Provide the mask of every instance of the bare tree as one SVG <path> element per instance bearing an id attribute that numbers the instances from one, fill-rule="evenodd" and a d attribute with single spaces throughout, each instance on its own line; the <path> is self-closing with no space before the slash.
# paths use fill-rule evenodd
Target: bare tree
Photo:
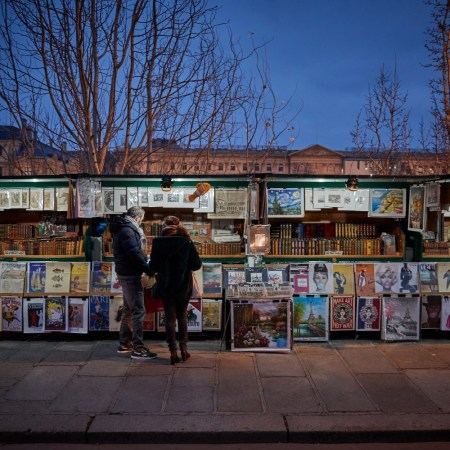
<path id="1" fill-rule="evenodd" d="M 239 108 L 247 102 L 252 102 L 241 67 L 246 58 L 230 36 L 226 49 L 222 46 L 215 17 L 216 7 L 209 7 L 207 0 L 98 0 L 94 1 L 76 0 L 63 2 L 55 0 L 5 0 L 1 2 L 0 47 L 0 108 L 10 114 L 18 126 L 24 119 L 51 142 L 63 149 L 63 143 L 78 156 L 78 171 L 99 174 L 112 170 L 120 175 L 144 164 L 146 174 L 157 173 L 167 145 L 196 146 L 204 148 L 208 159 L 210 150 L 228 141 Z M 156 140 L 167 144 L 155 145 Z"/>
<path id="2" fill-rule="evenodd" d="M 411 130 L 409 124 L 409 111 L 407 107 L 407 94 L 402 93 L 399 79 L 396 70 L 391 74 L 382 67 L 374 86 L 369 86 L 367 101 L 358 115 L 354 129 L 351 133 L 352 139 L 358 151 L 369 158 L 373 173 L 381 175 L 397 174 L 405 170 L 398 163 L 400 159 L 404 162 L 409 160 L 408 155 L 411 138 Z"/>

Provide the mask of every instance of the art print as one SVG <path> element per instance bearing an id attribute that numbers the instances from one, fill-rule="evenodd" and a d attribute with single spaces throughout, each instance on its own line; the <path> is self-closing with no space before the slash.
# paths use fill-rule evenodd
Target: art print
<path id="1" fill-rule="evenodd" d="M 111 290 L 112 274 L 112 262 L 106 262 L 94 261 L 91 265 L 92 272 L 91 275 L 91 288 L 90 292 L 98 294 L 109 294 Z"/>
<path id="2" fill-rule="evenodd" d="M 401 263 L 375 263 L 375 293 L 400 293 L 400 278 L 399 274 L 401 266 Z"/>
<path id="3" fill-rule="evenodd" d="M 117 187 L 115 188 L 114 189 L 114 213 L 121 214 L 121 213 L 125 213 L 127 210 L 127 188 L 125 187 Z"/>
<path id="4" fill-rule="evenodd" d="M 11 331 L 20 332 L 22 331 L 22 297 L 14 296 L 4 296 L 0 297 L 1 301 L 2 315 L 2 331 L 7 332 Z"/>
<path id="5" fill-rule="evenodd" d="M 10 196 L 10 208 L 22 208 L 22 189 L 11 189 L 9 190 Z"/>
<path id="6" fill-rule="evenodd" d="M 432 294 L 428 295 L 423 295 L 421 298 L 421 329 L 440 329 L 441 323 L 441 316 L 442 308 L 443 296 L 438 294 Z"/>
<path id="7" fill-rule="evenodd" d="M 223 286 L 226 290 L 230 286 L 236 286 L 241 283 L 245 283 L 245 271 L 244 267 L 223 267 Z"/>
<path id="8" fill-rule="evenodd" d="M 0 188 L 0 208 L 1 210 L 10 208 L 10 191 L 7 189 Z"/>
<path id="9" fill-rule="evenodd" d="M 399 263 L 399 268 L 398 277 L 400 281 L 399 292 L 402 293 L 415 293 L 419 292 L 418 263 L 412 262 L 404 263 Z"/>
<path id="10" fill-rule="evenodd" d="M 271 188 L 267 190 L 267 213 L 268 217 L 304 217 L 304 207 L 303 188 L 299 188 L 277 189 Z"/>
<path id="11" fill-rule="evenodd" d="M 89 331 L 109 331 L 109 296 L 91 296 L 89 299 Z"/>
<path id="12" fill-rule="evenodd" d="M 202 299 L 202 325 L 203 331 L 221 331 L 222 315 L 222 299 Z"/>
<path id="13" fill-rule="evenodd" d="M 104 214 L 114 214 L 114 188 L 112 188 L 102 187 L 103 206 L 103 210 Z"/>
<path id="14" fill-rule="evenodd" d="M 243 219 L 246 217 L 247 207 L 247 189 L 241 189 L 216 189 L 214 196 L 214 213 L 208 213 L 208 218 L 213 219 Z"/>
<path id="15" fill-rule="evenodd" d="M 45 293 L 46 277 L 46 262 L 28 262 L 27 281 L 27 293 Z"/>
<path id="16" fill-rule="evenodd" d="M 109 331 L 118 332 L 120 328 L 121 320 L 123 309 L 123 296 L 111 296 L 109 300 Z"/>
<path id="17" fill-rule="evenodd" d="M 68 332 L 76 334 L 88 334 L 89 306 L 89 297 L 68 297 Z"/>
<path id="18" fill-rule="evenodd" d="M 212 186 L 208 192 L 207 192 L 199 197 L 199 199 L 198 206 L 195 206 L 193 212 L 206 213 L 214 213 L 215 197 L 215 190 Z"/>
<path id="19" fill-rule="evenodd" d="M 222 291 L 222 263 L 203 263 L 203 293 L 209 295 L 214 294 L 221 295 Z"/>
<path id="20" fill-rule="evenodd" d="M 290 275 L 291 285 L 293 289 L 294 294 L 298 295 L 299 294 L 305 294 L 309 293 L 310 288 L 309 287 L 309 263 L 299 263 L 297 264 L 290 264 Z"/>
<path id="21" fill-rule="evenodd" d="M 446 295 L 445 294 L 442 298 L 441 322 L 441 326 L 440 329 L 444 331 L 450 331 L 450 296 Z"/>
<path id="22" fill-rule="evenodd" d="M 23 298 L 23 333 L 40 333 L 44 332 L 44 318 L 45 314 L 44 307 L 44 298 Z"/>
<path id="23" fill-rule="evenodd" d="M 439 288 L 437 266 L 437 262 L 425 262 L 427 263 L 421 262 L 423 263 L 419 263 L 419 272 L 420 288 L 420 292 L 424 293 L 433 292 L 439 292 Z"/>
<path id="24" fill-rule="evenodd" d="M 142 207 L 146 207 L 149 206 L 149 192 L 147 187 L 138 187 L 138 205 Z"/>
<path id="25" fill-rule="evenodd" d="M 267 351 L 286 352 L 291 350 L 290 320 L 291 310 L 291 301 L 273 301 L 257 300 L 250 303 L 231 303 L 232 313 L 231 319 L 232 335 L 231 351 L 250 351 L 254 352 Z"/>
<path id="26" fill-rule="evenodd" d="M 46 210 L 55 210 L 55 188 L 44 188 L 43 205 L 43 209 Z"/>
<path id="27" fill-rule="evenodd" d="M 356 323 L 356 331 L 380 331 L 381 323 L 381 297 L 358 297 L 357 300 Z"/>
<path id="28" fill-rule="evenodd" d="M 202 302 L 201 298 L 191 298 L 188 305 L 187 310 L 188 332 L 202 332 Z M 177 331 L 178 329 L 178 323 L 177 325 Z"/>
<path id="29" fill-rule="evenodd" d="M 28 209 L 32 211 L 35 210 L 43 210 L 44 202 L 44 192 L 43 188 L 30 188 L 29 193 L 29 207 Z"/>
<path id="30" fill-rule="evenodd" d="M 369 217 L 396 217 L 401 218 L 406 217 L 406 189 L 400 189 L 370 189 L 369 208 Z"/>
<path id="31" fill-rule="evenodd" d="M 59 297 L 45 297 L 44 304 L 45 317 L 44 324 L 44 331 L 57 331 L 64 332 L 68 330 L 68 306 L 67 297 L 63 296 Z"/>
<path id="32" fill-rule="evenodd" d="M 309 284 L 310 294 L 333 294 L 333 265 L 330 263 L 316 262 L 318 263 L 309 263 Z"/>
<path id="33" fill-rule="evenodd" d="M 441 184 L 439 183 L 431 183 L 425 185 L 425 206 L 428 207 L 439 207 L 440 205 L 440 200 Z"/>
<path id="34" fill-rule="evenodd" d="M 78 262 L 70 262 L 70 292 L 75 293 L 89 293 L 90 287 L 90 262 L 85 262 L 80 261 Z"/>
<path id="35" fill-rule="evenodd" d="M 328 341 L 329 337 L 329 296 L 293 296 L 293 337 L 294 341 Z"/>
<path id="36" fill-rule="evenodd" d="M 438 280 L 439 292 L 450 292 L 450 262 L 440 262 L 436 264 L 438 269 L 437 272 Z"/>
<path id="37" fill-rule="evenodd" d="M 139 204 L 138 188 L 136 187 L 128 187 L 126 188 L 127 200 L 127 210 L 132 207 L 134 206 L 138 206 Z"/>
<path id="38" fill-rule="evenodd" d="M 358 296 L 365 296 L 372 297 L 375 293 L 375 267 L 373 263 L 354 263 L 355 281 L 355 291 Z"/>
<path id="39" fill-rule="evenodd" d="M 55 210 L 60 211 L 68 211 L 69 203 L 69 188 L 67 187 L 57 187 L 55 190 L 56 206 Z"/>
<path id="40" fill-rule="evenodd" d="M 424 231 L 426 224 L 425 192 L 425 186 L 411 186 L 409 192 L 408 226 L 408 230 L 415 231 Z"/>
<path id="41" fill-rule="evenodd" d="M 167 192 L 162 191 L 161 188 L 150 188 L 148 189 L 149 193 L 149 206 L 152 207 L 164 207 L 165 203 L 165 199 L 167 194 Z"/>
<path id="42" fill-rule="evenodd" d="M 381 339 L 389 341 L 419 340 L 420 306 L 420 300 L 419 296 L 415 297 L 403 297 L 391 296 L 382 298 L 382 308 L 383 314 L 381 335 Z"/>
<path id="43" fill-rule="evenodd" d="M 346 192 L 350 192 L 345 189 L 341 189 L 337 188 L 336 189 L 330 188 L 325 189 L 325 208 L 342 208 L 346 205 L 344 200 Z M 347 202 L 348 207 L 350 202 Z"/>
<path id="44" fill-rule="evenodd" d="M 354 311 L 355 313 L 355 300 L 353 296 L 332 296 L 330 300 L 330 331 L 336 331 L 355 330 L 354 320 L 355 321 Z"/>
<path id="45" fill-rule="evenodd" d="M 333 263 L 333 288 L 334 294 L 343 295 L 353 295 L 355 291 L 354 276 L 354 269 L 353 264 L 339 263 Z"/>
<path id="46" fill-rule="evenodd" d="M 47 262 L 46 265 L 45 292 L 48 293 L 68 293 L 70 290 L 71 268 L 71 262 Z"/>
<path id="47" fill-rule="evenodd" d="M 313 188 L 304 188 L 304 199 L 305 211 L 321 210 L 320 209 L 319 207 L 315 207 L 313 197 Z"/>
<path id="48" fill-rule="evenodd" d="M 23 294 L 24 288 L 24 284 L 26 276 L 27 268 L 27 263 L 23 262 L 9 262 L 5 261 L 0 263 L 0 293 L 5 294 Z"/>

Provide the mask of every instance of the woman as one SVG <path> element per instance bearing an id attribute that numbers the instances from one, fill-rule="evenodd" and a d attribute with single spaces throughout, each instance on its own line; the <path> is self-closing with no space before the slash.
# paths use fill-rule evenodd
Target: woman
<path id="1" fill-rule="evenodd" d="M 190 356 L 187 350 L 188 335 L 187 328 L 187 309 L 193 286 L 192 272 L 201 268 L 202 262 L 187 230 L 182 225 L 179 218 L 172 216 L 168 216 L 163 220 L 161 236 L 153 239 L 150 265 L 152 272 L 157 274 L 157 295 L 162 298 L 164 305 L 166 337 L 170 352 L 170 360 L 172 365 L 180 361 L 177 351 L 176 321 L 178 321 L 178 338 L 182 361 L 186 361 Z"/>

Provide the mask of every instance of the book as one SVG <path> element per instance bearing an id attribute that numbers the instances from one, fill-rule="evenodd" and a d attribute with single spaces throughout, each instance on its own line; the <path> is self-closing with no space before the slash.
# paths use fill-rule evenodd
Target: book
<path id="1" fill-rule="evenodd" d="M 0 296 L 1 301 L 2 315 L 2 332 L 16 331 L 21 332 L 23 323 L 22 316 L 22 297 L 16 296 Z"/>
<path id="2" fill-rule="evenodd" d="M 89 301 L 89 297 L 68 297 L 68 308 L 69 312 L 68 317 L 68 332 L 76 334 L 88 334 L 88 323 Z"/>

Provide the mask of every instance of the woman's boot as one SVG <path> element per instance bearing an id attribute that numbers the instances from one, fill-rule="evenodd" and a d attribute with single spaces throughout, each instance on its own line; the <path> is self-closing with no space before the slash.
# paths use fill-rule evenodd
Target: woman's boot
<path id="1" fill-rule="evenodd" d="M 175 348 L 174 350 L 170 350 L 170 359 L 171 365 L 175 365 L 175 364 L 180 362 L 180 359 L 177 353 L 177 351 Z"/>
<path id="2" fill-rule="evenodd" d="M 187 351 L 187 347 L 185 346 L 180 346 L 181 358 L 184 363 L 190 356 L 191 356 L 189 352 Z"/>

